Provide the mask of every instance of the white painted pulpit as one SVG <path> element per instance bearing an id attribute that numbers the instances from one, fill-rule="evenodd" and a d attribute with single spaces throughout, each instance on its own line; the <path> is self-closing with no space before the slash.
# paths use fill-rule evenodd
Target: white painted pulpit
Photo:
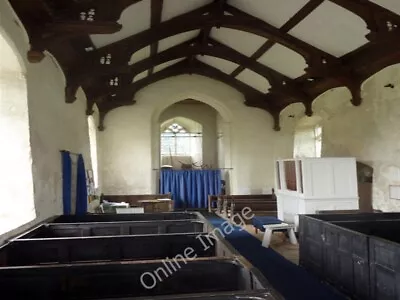
<path id="1" fill-rule="evenodd" d="M 278 210 L 278 218 L 286 222 L 295 224 L 297 232 L 298 224 L 299 214 L 312 214 L 322 210 L 351 210 L 359 208 L 358 195 L 358 190 L 356 166 L 356 158 L 347 157 L 345 158 L 303 158 L 295 159 L 277 160 L 275 166 L 275 186 Z"/>

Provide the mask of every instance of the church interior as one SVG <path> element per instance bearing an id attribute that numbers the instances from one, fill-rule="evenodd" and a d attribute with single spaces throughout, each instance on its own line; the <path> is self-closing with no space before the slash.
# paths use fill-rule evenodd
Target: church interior
<path id="1" fill-rule="evenodd" d="M 0 290 L 6 299 L 98 299 L 194 299 L 232 300 L 237 299 L 347 299 L 400 300 L 400 131 L 400 27 L 400 0 L 0 0 L 0 193 Z"/>

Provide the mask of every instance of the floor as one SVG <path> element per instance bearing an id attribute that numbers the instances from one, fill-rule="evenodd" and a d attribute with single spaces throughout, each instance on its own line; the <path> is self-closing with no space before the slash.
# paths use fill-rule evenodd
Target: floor
<path id="1" fill-rule="evenodd" d="M 277 291 L 281 294 L 284 299 L 291 300 L 308 300 L 312 299 L 337 300 L 343 300 L 347 298 L 340 293 L 331 286 L 323 282 L 311 273 L 296 264 L 298 259 L 298 246 L 289 244 L 284 234 L 274 234 L 272 241 L 272 247 L 263 247 L 261 243 L 262 234 L 255 234 L 253 226 L 246 226 L 244 230 L 240 230 L 240 226 L 234 226 L 233 231 L 224 237 L 234 248 L 256 268 L 260 271 L 273 287 Z M 216 228 L 223 229 L 226 219 L 210 214 L 207 218 L 212 225 Z"/>
<path id="2" fill-rule="evenodd" d="M 290 244 L 289 240 L 284 233 L 278 232 L 274 232 L 271 240 L 270 247 L 279 254 L 284 257 L 288 260 L 297 265 L 299 264 L 299 245 Z M 250 224 L 245 225 L 245 230 L 257 238 L 262 241 L 264 233 L 259 231 L 256 234 L 254 227 Z M 218 215 L 226 220 L 229 220 L 222 215 Z"/>
<path id="3" fill-rule="evenodd" d="M 297 245 L 290 244 L 288 239 L 284 233 L 278 232 L 274 232 L 272 238 L 270 246 L 271 248 L 284 257 L 298 266 L 299 258 L 299 246 Z M 256 235 L 253 225 L 246 225 L 245 229 L 251 234 L 256 237 L 261 241 L 263 237 L 263 232 L 258 231 Z"/>

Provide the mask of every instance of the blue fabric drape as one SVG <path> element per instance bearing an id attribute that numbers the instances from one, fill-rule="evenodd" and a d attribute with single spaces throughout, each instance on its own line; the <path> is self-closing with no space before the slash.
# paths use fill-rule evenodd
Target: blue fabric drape
<path id="1" fill-rule="evenodd" d="M 171 193 L 175 208 L 206 208 L 208 195 L 218 195 L 221 191 L 221 170 L 161 170 L 160 177 L 160 193 Z"/>
<path id="2" fill-rule="evenodd" d="M 83 157 L 81 154 L 78 156 L 77 167 L 77 176 L 76 197 L 76 215 L 81 215 L 86 213 L 87 211 L 87 206 L 88 198 L 87 193 L 86 172 Z"/>
<path id="3" fill-rule="evenodd" d="M 62 176 L 63 198 L 63 211 L 64 215 L 67 215 L 71 213 L 71 196 L 72 174 L 72 163 L 70 155 L 71 154 L 67 151 L 61 151 L 62 165 Z"/>

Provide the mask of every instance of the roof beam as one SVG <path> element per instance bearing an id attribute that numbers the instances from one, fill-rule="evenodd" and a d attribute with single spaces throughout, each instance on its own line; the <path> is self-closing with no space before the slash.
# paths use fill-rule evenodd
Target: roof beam
<path id="1" fill-rule="evenodd" d="M 99 128 L 104 129 L 104 120 L 107 113 L 115 108 L 126 105 L 131 105 L 135 103 L 134 96 L 138 90 L 163 79 L 184 74 L 196 74 L 212 78 L 228 85 L 240 91 L 245 97 L 245 105 L 252 107 L 257 107 L 265 110 L 273 115 L 278 112 L 274 106 L 273 95 L 266 95 L 215 68 L 196 60 L 190 64 L 186 60 L 153 74 L 126 87 L 114 98 L 106 96 L 104 100 L 97 104 L 100 111 L 100 123 Z M 275 122 L 274 128 L 278 130 Z"/>
<path id="2" fill-rule="evenodd" d="M 151 28 L 158 26 L 161 22 L 163 6 L 163 0 L 151 0 Z M 159 41 L 155 42 L 150 45 L 150 57 L 152 57 L 156 55 L 158 51 L 158 47 Z M 153 72 L 153 68 L 149 68 L 148 75 L 151 75 Z"/>
<path id="3" fill-rule="evenodd" d="M 64 40 L 91 34 L 111 34 L 118 31 L 123 27 L 116 22 L 123 10 L 129 6 L 142 0 L 118 0 L 112 1 L 112 6 L 107 5 L 107 1 L 84 1 L 80 2 L 74 1 L 55 1 L 54 7 L 50 7 L 48 2 L 41 0 L 9 0 L 12 6 L 27 27 L 30 40 L 31 48 L 28 52 L 28 60 L 31 62 L 40 62 L 44 57 L 44 51 L 49 50 L 52 46 Z M 39 16 L 32 13 L 31 7 L 34 7 L 41 12 Z M 27 7 L 27 2 L 30 2 Z"/>
<path id="4" fill-rule="evenodd" d="M 111 73 L 109 77 L 102 81 L 96 81 L 92 78 L 88 89 L 93 90 L 93 88 L 98 89 L 97 93 L 92 93 L 93 97 L 101 97 L 101 95 L 115 93 L 115 88 L 107 86 L 107 81 L 112 77 L 119 76 L 120 80 L 120 84 L 118 88 L 122 88 L 121 84 L 122 80 L 128 84 L 132 82 L 135 76 L 152 68 L 157 65 L 183 57 L 188 57 L 191 63 L 197 55 L 207 55 L 227 60 L 237 64 L 242 65 L 267 79 L 272 87 L 270 91 L 283 97 L 294 99 L 297 101 L 310 101 L 309 96 L 302 90 L 298 84 L 288 77 L 258 62 L 253 60 L 237 51 L 223 44 L 211 39 L 204 45 L 200 38 L 200 41 L 196 38 L 170 48 L 153 56 L 138 62 L 131 67 L 130 75 L 126 77 L 127 73 L 117 75 L 118 69 Z"/>
<path id="5" fill-rule="evenodd" d="M 285 23 L 279 30 L 286 33 L 290 31 L 320 5 L 321 5 L 324 0 L 310 0 L 307 4 L 303 6 L 300 10 Z M 268 40 L 250 57 L 255 60 L 260 58 L 264 54 L 273 46 L 275 45 L 275 41 Z M 244 69 L 243 65 L 238 67 L 230 74 L 235 77 L 241 73 Z"/>
<path id="6" fill-rule="evenodd" d="M 218 26 L 241 30 L 247 32 L 262 36 L 266 38 L 281 44 L 297 52 L 302 55 L 310 66 L 315 67 L 319 67 L 323 66 L 323 62 L 332 63 L 337 63 L 337 58 L 298 39 L 288 34 L 283 33 L 274 27 L 260 20 L 235 9 L 236 16 L 231 16 L 221 15 L 217 16 L 211 13 L 213 9 L 213 3 L 189 13 L 179 16 L 163 23 L 158 26 L 142 32 L 93 52 L 84 59 L 84 61 L 78 63 L 77 67 L 73 73 L 78 74 L 84 74 L 92 76 L 96 73 L 94 71 L 90 74 L 85 74 L 88 70 L 97 70 L 99 58 L 109 53 L 118 53 L 119 58 L 124 65 L 129 58 L 130 55 L 140 49 L 160 40 L 180 33 L 202 28 Z M 228 9 L 231 6 L 227 5 Z"/>
<path id="7" fill-rule="evenodd" d="M 262 20 L 257 18 L 242 11 L 230 5 L 226 5 L 226 10 L 230 13 L 236 18 L 240 18 L 252 20 L 248 22 L 260 27 L 259 33 L 247 31 L 253 33 L 263 36 L 276 43 L 282 44 L 284 46 L 291 49 L 296 52 L 302 55 L 308 63 L 315 56 L 331 61 L 335 61 L 337 60 L 334 56 L 319 49 L 311 45 L 288 34 L 284 31 L 276 28 Z M 312 3 L 317 7 L 320 3 L 316 2 Z M 300 18 L 303 14 L 302 12 L 298 17 L 300 22 Z M 294 26 L 294 21 L 291 21 L 292 23 L 288 25 Z"/>

